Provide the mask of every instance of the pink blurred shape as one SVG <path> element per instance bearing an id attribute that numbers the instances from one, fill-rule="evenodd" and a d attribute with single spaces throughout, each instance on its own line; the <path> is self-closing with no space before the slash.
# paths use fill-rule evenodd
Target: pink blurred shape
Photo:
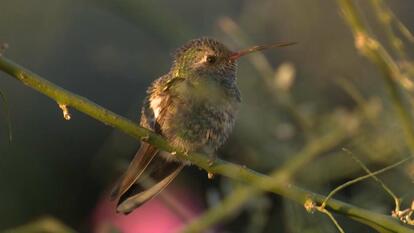
<path id="1" fill-rule="evenodd" d="M 123 233 L 171 233 L 175 232 L 187 223 L 191 219 L 197 216 L 202 210 L 201 201 L 196 198 L 196 196 L 187 191 L 181 190 L 176 191 L 174 190 L 168 189 L 163 191 L 162 196 L 159 195 L 138 208 L 128 215 L 118 214 L 115 211 L 115 202 L 110 201 L 107 193 L 99 202 L 92 215 L 92 225 L 94 233 L 107 233 L 111 227 L 119 230 Z"/>

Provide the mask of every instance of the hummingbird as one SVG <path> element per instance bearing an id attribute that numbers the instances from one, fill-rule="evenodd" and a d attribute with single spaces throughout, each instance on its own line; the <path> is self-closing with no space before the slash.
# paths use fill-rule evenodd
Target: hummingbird
<path id="1" fill-rule="evenodd" d="M 287 42 L 281 42 L 270 45 L 256 46 L 247 49 L 234 52 L 218 41 L 211 38 L 200 38 L 191 40 L 175 51 L 173 63 L 168 73 L 155 80 L 148 89 L 141 112 L 140 125 L 164 137 L 173 147 L 186 152 L 198 152 L 209 155 L 212 162 L 216 158 L 215 151 L 224 143 L 231 133 L 241 101 L 241 96 L 236 81 L 237 62 L 239 58 L 253 52 L 275 47 L 282 47 L 294 44 Z M 116 212 L 127 214 L 158 194 L 170 183 L 189 162 L 180 160 L 171 153 L 164 152 L 145 142 L 141 142 L 140 147 L 126 171 L 112 192 L 112 198 L 117 200 Z"/>

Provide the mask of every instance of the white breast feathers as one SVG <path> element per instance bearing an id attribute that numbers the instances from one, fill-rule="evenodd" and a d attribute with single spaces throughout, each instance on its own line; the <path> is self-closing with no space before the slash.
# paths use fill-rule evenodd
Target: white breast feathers
<path id="1" fill-rule="evenodd" d="M 154 114 L 154 117 L 156 120 L 159 115 L 161 110 L 161 104 L 162 98 L 160 97 L 156 97 L 154 98 L 150 98 L 150 107 L 152 110 Z"/>

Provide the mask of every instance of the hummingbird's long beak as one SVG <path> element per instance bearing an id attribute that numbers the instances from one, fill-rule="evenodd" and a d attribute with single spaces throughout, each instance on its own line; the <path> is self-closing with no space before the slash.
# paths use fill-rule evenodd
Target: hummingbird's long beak
<path id="1" fill-rule="evenodd" d="M 245 55 L 249 54 L 253 52 L 260 51 L 272 48 L 284 47 L 292 45 L 297 44 L 297 42 L 279 42 L 274 44 L 268 45 L 263 45 L 255 46 L 242 50 L 234 52 L 231 55 L 230 53 L 229 59 L 232 60 L 236 60 Z"/>

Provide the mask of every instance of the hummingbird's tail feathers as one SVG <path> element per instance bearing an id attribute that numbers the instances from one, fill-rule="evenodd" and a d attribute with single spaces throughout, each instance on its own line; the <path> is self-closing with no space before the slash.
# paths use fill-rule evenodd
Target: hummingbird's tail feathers
<path id="1" fill-rule="evenodd" d="M 117 211 L 124 214 L 128 214 L 138 207 L 154 197 L 162 191 L 179 173 L 185 165 L 181 163 L 173 162 L 166 162 L 162 157 L 156 157 L 151 163 L 148 167 L 144 174 L 140 177 L 139 181 L 131 186 L 120 198 L 117 205 Z"/>
<path id="2" fill-rule="evenodd" d="M 134 185 L 138 179 L 143 173 L 155 156 L 157 154 L 158 150 L 154 147 L 148 143 L 142 142 L 140 147 L 122 178 L 114 188 L 111 194 L 111 197 L 113 200 L 118 199 Z"/>

